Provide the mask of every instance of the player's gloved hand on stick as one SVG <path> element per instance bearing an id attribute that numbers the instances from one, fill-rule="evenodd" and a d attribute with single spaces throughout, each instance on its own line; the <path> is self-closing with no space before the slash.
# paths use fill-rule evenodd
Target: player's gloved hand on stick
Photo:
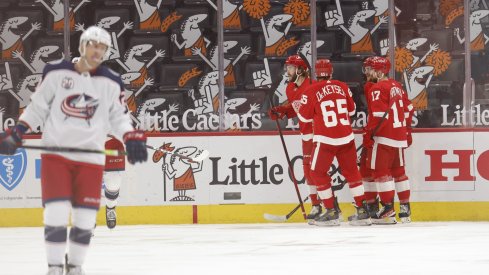
<path id="1" fill-rule="evenodd" d="M 28 130 L 28 127 L 23 124 L 20 123 L 18 124 L 12 128 L 7 129 L 4 133 L 0 133 L 0 154 L 5 155 L 11 155 L 15 154 L 16 150 L 22 143 L 22 137 L 24 133 Z"/>
<path id="2" fill-rule="evenodd" d="M 281 119 L 286 115 L 286 107 L 284 106 L 276 106 L 271 108 L 270 107 L 269 113 L 268 111 L 269 116 L 272 120 L 276 120 Z"/>
<path id="3" fill-rule="evenodd" d="M 147 161 L 148 155 L 146 145 L 146 137 L 143 131 L 133 131 L 125 134 L 123 138 L 126 147 L 127 157 L 129 163 L 134 164 L 138 162 L 143 162 Z"/>
<path id="4" fill-rule="evenodd" d="M 365 128 L 363 134 L 363 145 L 365 148 L 369 148 L 373 147 L 374 142 L 371 131 L 370 130 Z"/>

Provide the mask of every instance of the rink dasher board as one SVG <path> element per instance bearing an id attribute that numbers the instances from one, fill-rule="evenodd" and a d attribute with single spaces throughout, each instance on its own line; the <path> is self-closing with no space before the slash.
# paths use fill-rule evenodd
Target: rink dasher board
<path id="1" fill-rule="evenodd" d="M 190 163 L 167 156 L 160 158 L 151 151 L 147 163 L 134 166 L 128 165 L 123 177 L 119 207 L 121 213 L 127 212 L 127 224 L 149 223 L 150 216 L 165 216 L 152 221 L 163 223 L 263 222 L 263 212 L 285 215 L 297 204 L 297 198 L 279 138 L 275 133 L 260 135 L 246 135 L 211 134 L 192 136 L 173 136 L 158 135 L 148 138 L 148 144 L 157 147 L 165 145 L 177 152 L 194 156 L 204 149 L 210 152 L 209 158 L 199 163 Z M 489 146 L 486 142 L 489 138 L 489 131 L 451 131 L 417 132 L 413 134 L 413 145 L 404 151 L 407 173 L 410 179 L 412 208 L 422 210 L 416 217 L 420 220 L 489 220 L 489 215 L 481 213 L 474 213 L 473 209 L 487 209 L 489 205 Z M 40 189 L 40 152 L 26 150 L 13 160 L 0 157 L 1 166 L 0 177 L 0 212 L 11 218 L 0 224 L 6 226 L 20 220 L 16 216 L 35 215 L 41 210 Z M 308 189 L 303 180 L 300 134 L 289 134 L 284 136 L 303 199 L 307 195 Z M 349 212 L 351 196 L 346 187 L 337 195 Z M 28 139 L 27 144 L 39 145 L 39 139 Z M 356 135 L 356 144 L 361 145 L 361 135 Z M 291 221 L 300 220 L 300 210 Z M 334 175 L 336 181 L 344 180 L 341 175 Z M 188 179 L 193 177 L 193 181 L 182 181 L 184 177 Z M 435 208 L 438 215 L 430 215 Z"/>

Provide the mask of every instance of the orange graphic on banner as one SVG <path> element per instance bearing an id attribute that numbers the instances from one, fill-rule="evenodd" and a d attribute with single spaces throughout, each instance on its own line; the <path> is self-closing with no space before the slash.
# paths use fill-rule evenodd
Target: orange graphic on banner
<path id="1" fill-rule="evenodd" d="M 191 69 L 182 74 L 178 81 L 178 86 L 180 87 L 184 87 L 189 80 L 193 78 L 202 74 L 202 71 L 200 71 L 199 72 L 198 67 L 195 67 Z"/>
<path id="2" fill-rule="evenodd" d="M 227 73 L 224 79 L 224 82 L 225 86 L 234 86 L 235 84 L 235 82 L 234 69 L 232 64 L 229 64 L 226 68 L 225 70 Z"/>
<path id="3" fill-rule="evenodd" d="M 373 52 L 373 49 L 371 37 L 371 33 L 369 32 L 367 32 L 365 36 L 359 41 L 351 45 L 351 52 L 354 53 L 362 53 L 369 52 L 369 53 Z"/>
<path id="4" fill-rule="evenodd" d="M 310 11 L 309 4 L 307 3 L 303 0 L 292 0 L 284 6 L 284 13 L 289 14 L 293 16 L 292 20 L 291 18 L 292 23 L 298 26 L 310 26 Z"/>
<path id="5" fill-rule="evenodd" d="M 471 42 L 471 50 L 474 51 L 480 51 L 484 50 L 485 46 L 485 44 L 484 33 L 482 32 L 472 41 Z"/>
<path id="6" fill-rule="evenodd" d="M 138 88 L 144 85 L 144 80 L 148 78 L 148 71 L 146 67 L 144 66 L 138 71 L 140 72 L 140 76 L 136 79 L 132 81 L 131 82 L 131 87 L 134 88 Z"/>
<path id="7" fill-rule="evenodd" d="M 62 32 L 64 29 L 64 19 L 62 19 L 53 23 L 53 30 L 58 32 Z M 74 13 L 75 12 L 71 11 L 69 12 L 70 20 L 70 30 L 73 31 L 74 31 L 75 22 Z"/>
<path id="8" fill-rule="evenodd" d="M 196 189 L 196 185 L 193 171 L 191 167 L 189 167 L 187 171 L 181 176 L 179 177 L 175 177 L 174 182 L 174 189 L 175 191 Z"/>
<path id="9" fill-rule="evenodd" d="M 184 53 L 185 56 L 191 56 L 193 55 L 192 50 L 192 48 L 200 48 L 203 55 L 205 56 L 207 53 L 206 44 L 203 36 L 201 36 L 191 47 L 187 48 L 185 48 Z"/>
<path id="10" fill-rule="evenodd" d="M 20 37 L 11 47 L 2 51 L 2 59 L 12 60 L 13 58 L 13 52 L 15 51 L 19 52 L 23 52 L 24 48 L 23 47 L 22 40 Z"/>
<path id="11" fill-rule="evenodd" d="M 235 9 L 229 16 L 223 19 L 223 25 L 225 29 L 241 29 L 241 22 L 240 18 L 239 11 L 238 9 Z"/>
<path id="12" fill-rule="evenodd" d="M 244 0 L 243 5 L 243 9 L 248 13 L 250 17 L 257 19 L 261 19 L 262 18 L 269 13 L 271 7 L 270 2 L 269 0 Z"/>

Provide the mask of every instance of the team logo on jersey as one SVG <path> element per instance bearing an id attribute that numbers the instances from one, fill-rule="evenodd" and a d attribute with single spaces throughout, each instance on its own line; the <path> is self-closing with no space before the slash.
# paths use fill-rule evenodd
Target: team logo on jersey
<path id="1" fill-rule="evenodd" d="M 8 191 L 12 191 L 22 180 L 26 170 L 27 164 L 27 158 L 26 153 L 24 149 L 18 149 L 15 155 L 10 156 L 6 156 L 0 155 L 0 164 L 1 162 L 0 171 L 0 184 L 4 186 Z"/>
<path id="2" fill-rule="evenodd" d="M 81 118 L 87 120 L 87 121 L 91 119 L 95 113 L 97 108 L 99 105 L 98 99 L 95 99 L 88 95 L 84 94 L 77 94 L 67 97 L 63 102 L 61 108 L 64 114 L 70 117 Z"/>
<path id="3" fill-rule="evenodd" d="M 72 89 L 74 85 L 74 80 L 70 77 L 64 77 L 62 81 L 62 84 L 61 84 L 64 89 Z"/>

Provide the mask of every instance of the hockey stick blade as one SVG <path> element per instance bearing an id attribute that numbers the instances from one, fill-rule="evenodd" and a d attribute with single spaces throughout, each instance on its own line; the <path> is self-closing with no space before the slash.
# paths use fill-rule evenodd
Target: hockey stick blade
<path id="1" fill-rule="evenodd" d="M 283 222 L 287 221 L 287 219 L 285 215 L 281 216 L 269 214 L 268 213 L 264 213 L 264 218 L 267 220 L 277 222 Z"/>
<path id="2" fill-rule="evenodd" d="M 181 159 L 185 159 L 190 161 L 193 162 L 200 162 L 207 158 L 209 154 L 210 153 L 206 150 L 203 150 L 200 154 L 195 157 L 191 157 L 176 153 L 175 153 L 171 151 L 165 150 L 161 148 L 157 148 L 150 145 L 146 145 L 146 147 L 150 149 L 155 151 L 159 151 L 170 155 L 173 155 Z"/>
<path id="3" fill-rule="evenodd" d="M 201 153 L 194 158 L 193 157 L 193 161 L 198 162 L 200 162 L 206 159 L 209 155 L 209 151 L 205 150 L 204 149 Z"/>
<path id="4" fill-rule="evenodd" d="M 301 204 L 298 204 L 294 209 L 287 214 L 285 215 L 276 215 L 265 213 L 264 214 L 264 218 L 267 220 L 277 222 L 284 222 L 288 220 L 301 206 Z M 303 201 L 304 202 L 306 202 L 309 198 L 310 197 L 306 197 Z"/>

